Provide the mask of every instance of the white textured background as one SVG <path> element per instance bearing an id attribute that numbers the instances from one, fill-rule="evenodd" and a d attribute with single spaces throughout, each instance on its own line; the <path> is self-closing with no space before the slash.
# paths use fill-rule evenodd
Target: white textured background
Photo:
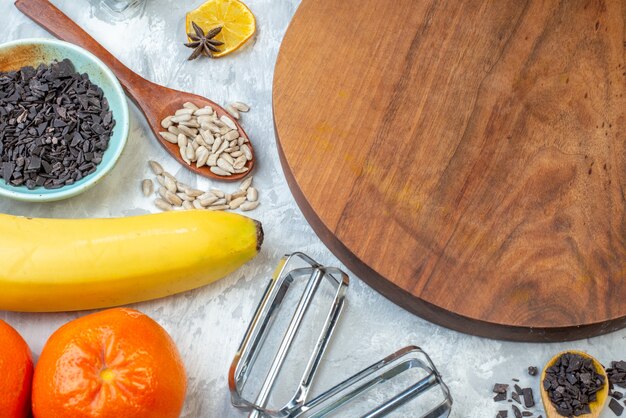
<path id="1" fill-rule="evenodd" d="M 258 34 L 244 49 L 224 59 L 185 61 L 190 51 L 184 47 L 184 14 L 200 4 L 203 0 L 149 0 L 144 15 L 112 25 L 98 13 L 89 0 L 52 0 L 57 5 L 132 69 L 152 81 L 177 89 L 195 92 L 223 104 L 236 100 L 247 102 L 253 109 L 243 117 L 243 125 L 255 145 L 258 161 L 254 182 L 260 190 L 262 204 L 252 215 L 263 222 L 266 233 L 265 243 L 260 255 L 236 273 L 210 286 L 166 299 L 133 305 L 160 322 L 176 341 L 186 364 L 189 377 L 189 388 L 183 417 L 242 417 L 230 404 L 226 379 L 228 367 L 271 272 L 282 254 L 297 250 L 304 251 L 326 265 L 342 265 L 323 245 L 306 222 L 290 194 L 279 164 L 274 138 L 271 109 L 272 73 L 281 39 L 298 5 L 299 0 L 246 0 L 257 18 Z M 492 400 L 491 387 L 494 382 L 510 382 L 511 377 L 521 377 L 522 385 L 532 384 L 538 399 L 538 379 L 525 375 L 526 365 L 543 365 L 556 351 L 572 348 L 587 350 L 604 362 L 626 358 L 626 330 L 589 340 L 560 344 L 527 344 L 502 342 L 468 336 L 433 325 L 395 306 L 352 276 L 347 305 L 318 383 L 320 387 L 327 387 L 405 345 L 417 344 L 429 352 L 452 390 L 455 402 L 452 417 L 493 417 L 499 408 Z M 50 217 L 116 217 L 155 211 L 150 200 L 142 197 L 138 181 L 150 175 L 145 160 L 156 159 L 186 183 L 207 188 L 209 181 L 198 179 L 176 164 L 148 134 L 147 125 L 135 107 L 131 106 L 131 138 L 115 171 L 93 189 L 81 196 L 62 202 L 47 204 L 27 204 L 0 199 L 0 212 L 19 215 Z M 25 314 L 0 312 L 0 317 L 16 327 L 26 339 L 37 357 L 47 338 L 58 326 L 83 314 Z M 0 42 L 27 37 L 46 37 L 50 36 L 18 12 L 10 0 L 0 0 Z M 398 415 L 412 417 L 410 409 Z"/>

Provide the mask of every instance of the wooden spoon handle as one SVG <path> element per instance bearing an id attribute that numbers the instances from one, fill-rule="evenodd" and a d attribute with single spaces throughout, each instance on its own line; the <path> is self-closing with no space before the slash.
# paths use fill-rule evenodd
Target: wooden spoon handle
<path id="1" fill-rule="evenodd" d="M 141 86 L 145 87 L 150 82 L 144 79 L 132 71 L 123 64 L 109 52 L 86 32 L 67 16 L 47 0 L 16 0 L 15 5 L 20 11 L 56 37 L 62 40 L 78 45 L 92 53 L 105 63 L 115 74 L 126 91 L 136 103 L 140 101 L 138 96 L 141 94 Z"/>

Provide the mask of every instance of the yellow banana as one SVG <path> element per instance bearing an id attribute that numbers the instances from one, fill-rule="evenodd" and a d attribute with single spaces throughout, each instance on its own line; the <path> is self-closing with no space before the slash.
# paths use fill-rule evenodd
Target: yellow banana
<path id="1" fill-rule="evenodd" d="M 121 305 L 165 296 L 203 286 L 229 274 L 257 255 L 264 235 L 259 222 L 237 214 L 214 211 L 193 210 L 113 219 L 46 219 L 26 218 L 0 214 L 0 310 L 40 312 L 90 309 Z"/>

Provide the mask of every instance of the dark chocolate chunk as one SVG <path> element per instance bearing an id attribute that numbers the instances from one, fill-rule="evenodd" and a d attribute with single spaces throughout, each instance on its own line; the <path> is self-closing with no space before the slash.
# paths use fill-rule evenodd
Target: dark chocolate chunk
<path id="1" fill-rule="evenodd" d="M 534 366 L 529 366 L 528 369 L 528 374 L 531 376 L 536 376 L 538 373 L 538 368 Z"/>
<path id="2" fill-rule="evenodd" d="M 609 407 L 617 417 L 621 416 L 624 410 L 624 407 L 616 400 L 612 398 L 609 403 Z"/>
<path id="3" fill-rule="evenodd" d="M 622 399 L 624 395 L 623 394 L 622 392 L 614 391 L 611 394 L 612 397 L 618 400 Z"/>
<path id="4" fill-rule="evenodd" d="M 516 392 L 512 392 L 511 394 L 511 398 L 519 404 L 521 404 L 520 397 L 518 393 Z"/>
<path id="5" fill-rule="evenodd" d="M 505 393 L 505 395 L 507 391 L 509 386 L 508 384 L 503 384 L 497 383 L 494 385 L 493 392 L 496 393 Z"/>
<path id="6" fill-rule="evenodd" d="M 504 410 L 500 410 L 502 411 L 498 411 L 496 418 L 508 418 L 508 411 Z"/>
<path id="7" fill-rule="evenodd" d="M 523 393 L 523 391 L 521 387 L 517 384 L 515 384 L 514 387 L 516 393 L 521 396 Z"/>
<path id="8" fill-rule="evenodd" d="M 492 399 L 496 402 L 502 401 L 507 399 L 507 394 L 505 393 L 499 393 Z"/>
<path id="9" fill-rule="evenodd" d="M 523 411 L 521 412 L 523 417 L 529 417 L 533 415 L 533 413 L 528 411 Z"/>
<path id="10" fill-rule="evenodd" d="M 530 408 L 534 407 L 535 404 L 534 399 L 533 392 L 531 388 L 524 388 L 523 391 L 524 405 L 526 408 Z"/>
<path id="11" fill-rule="evenodd" d="M 515 418 L 522 418 L 522 416 L 521 412 L 517 406 L 513 405 L 512 404 L 512 409 L 515 416 Z"/>

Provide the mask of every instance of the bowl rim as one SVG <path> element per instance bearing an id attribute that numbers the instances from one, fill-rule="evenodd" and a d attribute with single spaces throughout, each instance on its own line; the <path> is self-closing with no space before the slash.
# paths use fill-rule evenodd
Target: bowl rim
<path id="1" fill-rule="evenodd" d="M 0 184 L 0 196 L 11 198 L 15 200 L 29 202 L 47 202 L 56 201 L 76 196 L 91 188 L 113 169 L 117 163 L 127 143 L 130 129 L 130 117 L 128 104 L 126 95 L 118 79 L 108 66 L 92 53 L 83 48 L 71 43 L 55 39 L 47 38 L 25 38 L 0 44 L 0 50 L 21 45 L 45 45 L 70 49 L 84 56 L 91 62 L 97 65 L 109 80 L 114 92 L 120 99 L 121 107 L 120 112 L 123 117 L 122 121 L 116 120 L 116 124 L 115 128 L 121 130 L 120 143 L 112 156 L 111 163 L 100 170 L 96 169 L 91 178 L 83 184 L 77 186 L 73 185 L 61 187 L 55 191 L 44 194 L 28 194 L 4 188 Z"/>

